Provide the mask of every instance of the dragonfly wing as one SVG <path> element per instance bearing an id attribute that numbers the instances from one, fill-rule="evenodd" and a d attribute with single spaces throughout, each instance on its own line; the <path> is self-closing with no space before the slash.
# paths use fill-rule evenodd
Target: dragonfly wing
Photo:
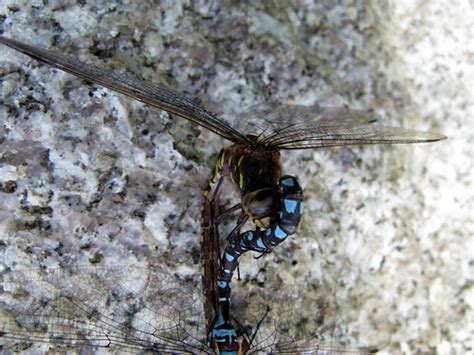
<path id="1" fill-rule="evenodd" d="M 432 142 L 447 138 L 442 135 L 430 132 L 422 132 L 408 129 L 375 125 L 380 117 L 372 111 L 354 110 L 344 107 L 335 107 L 287 105 L 275 103 L 260 105 L 250 109 L 238 117 L 238 128 L 241 132 L 259 136 L 259 141 L 268 146 L 272 146 L 281 149 L 301 149 L 368 144 L 387 144 Z"/>
<path id="2" fill-rule="evenodd" d="M 81 348 L 105 348 L 138 353 L 143 350 L 171 353 L 194 353 L 205 350 L 206 328 L 202 313 L 201 295 L 199 291 L 199 285 L 190 285 L 159 269 L 150 270 L 138 268 L 108 267 L 78 267 L 69 269 L 54 269 L 39 273 L 33 270 L 7 272 L 2 277 L 2 291 L 0 295 L 0 347 L 4 349 L 21 347 L 25 349 L 33 344 L 46 344 L 60 349 Z M 153 309 L 148 307 L 153 303 Z"/>
<path id="3" fill-rule="evenodd" d="M 317 290 L 312 285 L 306 284 L 291 285 L 286 283 L 275 284 L 273 288 L 268 285 L 254 289 L 250 287 L 244 292 L 235 288 L 233 295 L 233 310 L 239 309 L 239 323 L 252 325 L 252 331 L 247 334 L 250 341 L 249 353 L 281 353 L 294 354 L 298 353 L 315 354 L 368 354 L 379 348 L 378 343 L 374 346 L 362 347 L 353 339 L 347 336 L 347 326 L 344 320 L 344 314 L 339 314 L 340 310 L 324 287 Z M 381 339 L 386 337 L 380 334 Z M 234 310 L 233 314 L 238 315 Z M 386 341 L 379 343 L 386 344 Z M 357 334 L 357 330 L 353 333 Z"/>
<path id="4" fill-rule="evenodd" d="M 346 344 L 346 345 L 341 344 L 337 339 L 309 339 L 300 340 L 285 336 L 281 333 L 279 340 L 273 344 L 255 349 L 255 353 L 266 352 L 264 353 L 281 354 L 296 354 L 294 353 L 303 354 L 343 354 L 364 355 L 376 353 L 381 349 L 377 347 L 366 347 Z"/>
<path id="5" fill-rule="evenodd" d="M 69 57 L 47 50 L 38 48 L 7 38 L 0 36 L 0 43 L 59 69 L 91 82 L 131 97 L 137 100 L 187 119 L 233 142 L 247 141 L 247 138 L 234 129 L 229 125 L 214 115 L 192 100 L 181 94 L 162 85 L 156 85 L 136 78 L 128 74 L 104 69 L 98 67 L 94 65 L 84 63 L 74 58 Z"/>
<path id="6" fill-rule="evenodd" d="M 199 280 L 190 281 L 179 278 L 158 267 L 152 268 L 80 266 L 42 271 L 32 270 L 2 272 L 0 286 L 0 350 L 18 349 L 35 351 L 36 347 L 45 344 L 50 352 L 65 352 L 66 350 L 87 348 L 136 353 L 209 353 L 207 326 L 202 304 L 202 290 Z M 278 288 L 278 292 L 269 287 L 243 290 L 239 285 L 233 294 L 231 315 L 241 327 L 236 330 L 246 332 L 250 345 L 249 353 L 325 353 L 368 353 L 368 349 L 341 345 L 341 330 L 345 327 L 337 314 L 337 307 L 327 300 L 327 293 L 322 288 L 320 293 L 309 285 L 287 285 Z"/>

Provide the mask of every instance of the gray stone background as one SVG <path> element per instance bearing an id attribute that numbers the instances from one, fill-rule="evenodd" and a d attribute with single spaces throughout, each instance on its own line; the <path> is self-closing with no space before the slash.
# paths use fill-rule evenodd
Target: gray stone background
<path id="1" fill-rule="evenodd" d="M 0 1 L 0 23 L 5 35 L 112 69 L 127 70 L 147 80 L 163 83 L 196 99 L 229 122 L 245 107 L 269 100 L 300 104 L 348 104 L 355 108 L 374 108 L 388 124 L 445 133 L 450 139 L 441 143 L 405 146 L 376 146 L 283 152 L 284 171 L 298 176 L 305 189 L 306 210 L 299 232 L 264 259 L 242 258 L 243 284 L 264 283 L 267 290 L 291 294 L 293 285 L 313 285 L 336 306 L 335 321 L 345 337 L 362 344 L 385 344 L 385 353 L 465 353 L 472 345 L 473 328 L 472 247 L 472 144 L 473 140 L 472 5 L 467 1 L 448 2 L 438 1 L 256 1 L 246 5 L 233 1 L 162 1 L 156 2 L 96 1 L 83 4 L 67 1 Z M 0 51 L 1 94 L 0 119 L 0 269 L 13 269 L 84 265 L 160 266 L 199 279 L 201 189 L 205 187 L 218 152 L 227 143 L 215 135 L 180 119 L 99 87 L 86 85 L 80 80 L 2 47 Z"/>

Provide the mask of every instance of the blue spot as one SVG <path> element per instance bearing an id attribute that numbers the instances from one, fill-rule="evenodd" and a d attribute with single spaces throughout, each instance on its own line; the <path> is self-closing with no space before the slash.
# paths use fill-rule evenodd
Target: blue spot
<path id="1" fill-rule="evenodd" d="M 301 202 L 300 207 L 300 214 L 303 214 L 304 208 L 304 202 Z"/>
<path id="2" fill-rule="evenodd" d="M 256 244 L 257 242 L 258 247 L 260 247 L 262 249 L 266 249 L 266 247 L 261 238 L 258 238 Z"/>
<path id="3" fill-rule="evenodd" d="M 231 262 L 233 261 L 235 257 L 226 252 L 225 253 L 225 257 L 227 261 Z"/>
<path id="4" fill-rule="evenodd" d="M 272 229 L 267 229 L 265 234 L 268 238 L 270 236 L 272 231 L 270 230 Z"/>
<path id="5" fill-rule="evenodd" d="M 219 297 L 219 302 L 225 302 L 229 300 L 229 298 L 227 297 Z"/>
<path id="6" fill-rule="evenodd" d="M 288 199 L 284 199 L 284 203 L 286 211 L 289 213 L 294 213 L 295 209 L 296 211 L 297 201 Z"/>
<path id="7" fill-rule="evenodd" d="M 231 273 L 230 272 L 230 270 L 226 269 L 222 270 L 227 274 Z"/>
<path id="8" fill-rule="evenodd" d="M 292 178 L 287 178 L 283 180 L 282 181 L 281 183 L 286 186 L 294 186 L 294 179 Z"/>
<path id="9" fill-rule="evenodd" d="M 248 241 L 251 241 L 253 239 L 253 235 L 252 231 L 248 231 L 247 233 L 247 237 Z"/>
<path id="10" fill-rule="evenodd" d="M 228 285 L 230 288 L 230 283 L 229 281 L 221 280 L 217 280 L 217 286 L 220 288 L 226 288 Z"/>
<path id="11" fill-rule="evenodd" d="M 235 351 L 230 351 L 232 352 L 228 351 L 221 351 L 220 354 L 225 355 L 236 355 L 239 354 Z"/>
<path id="12" fill-rule="evenodd" d="M 275 231 L 275 236 L 280 239 L 283 239 L 287 237 L 287 235 L 277 224 Z"/>
<path id="13" fill-rule="evenodd" d="M 213 332 L 214 335 L 218 337 L 224 337 L 229 336 L 231 337 L 236 336 L 236 331 L 233 329 L 214 329 Z M 217 339 L 216 341 L 218 341 Z"/>
<path id="14" fill-rule="evenodd" d="M 225 323 L 224 319 L 222 314 L 221 313 L 218 317 L 218 318 L 215 324 L 214 323 L 214 327 L 219 326 Z"/>

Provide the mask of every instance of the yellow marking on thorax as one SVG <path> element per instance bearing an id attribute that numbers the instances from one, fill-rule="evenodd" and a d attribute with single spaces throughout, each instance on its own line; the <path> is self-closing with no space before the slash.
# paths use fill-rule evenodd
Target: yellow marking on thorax
<path id="1" fill-rule="evenodd" d="M 239 185 L 240 189 L 243 189 L 244 181 L 244 177 L 242 173 L 240 173 L 239 176 Z"/>
<path id="2" fill-rule="evenodd" d="M 223 152 L 218 159 L 217 164 L 216 162 L 216 167 L 221 170 L 224 165 L 224 159 L 225 155 Z"/>
<path id="3" fill-rule="evenodd" d="M 238 162 L 238 166 L 239 168 L 242 162 L 245 157 L 243 154 L 239 159 Z"/>

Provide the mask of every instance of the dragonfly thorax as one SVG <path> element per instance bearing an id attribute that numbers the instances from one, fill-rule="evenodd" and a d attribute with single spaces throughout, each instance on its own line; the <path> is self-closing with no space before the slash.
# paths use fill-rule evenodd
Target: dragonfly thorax
<path id="1" fill-rule="evenodd" d="M 227 148 L 222 151 L 220 160 L 228 165 L 229 175 L 232 182 L 241 193 L 242 198 L 249 193 L 255 192 L 260 190 L 274 187 L 278 182 L 281 176 L 281 170 L 280 153 L 276 150 L 267 149 L 266 147 L 257 145 L 237 144 Z"/>

